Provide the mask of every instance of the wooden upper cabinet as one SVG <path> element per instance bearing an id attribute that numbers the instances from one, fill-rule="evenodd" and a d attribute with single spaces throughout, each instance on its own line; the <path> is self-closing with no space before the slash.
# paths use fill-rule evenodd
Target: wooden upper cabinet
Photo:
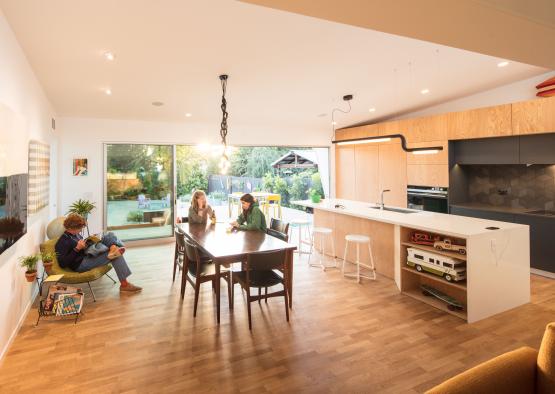
<path id="1" fill-rule="evenodd" d="M 451 140 L 477 138 L 504 136 L 508 136 L 512 135 L 511 115 L 511 104 L 496 106 L 472 110 L 445 114 L 445 118 L 447 133 L 447 139 Z"/>
<path id="2" fill-rule="evenodd" d="M 405 136 L 410 147 L 412 147 L 411 143 L 427 142 L 432 141 L 440 141 L 447 140 L 447 119 L 445 115 L 437 115 L 435 116 L 424 117 L 412 119 L 406 125 L 406 131 Z"/>
<path id="3" fill-rule="evenodd" d="M 336 198 L 355 200 L 355 172 L 354 145 L 345 145 L 347 146 L 335 145 L 336 189 Z"/>
<path id="4" fill-rule="evenodd" d="M 383 189 L 388 189 L 392 191 L 384 194 L 384 200 L 385 204 L 400 207 L 406 207 L 407 203 L 407 154 L 402 149 L 400 143 L 394 144 L 379 144 L 379 177 L 378 200 L 379 194 Z"/>
<path id="5" fill-rule="evenodd" d="M 362 138 L 369 137 L 378 136 L 378 125 L 372 124 L 373 125 L 368 125 L 353 127 L 337 130 L 336 129 L 335 136 L 336 140 L 342 140 Z"/>
<path id="6" fill-rule="evenodd" d="M 362 145 L 355 145 L 355 200 L 369 202 L 374 202 L 378 201 L 379 176 L 379 172 L 378 168 L 379 164 L 379 160 L 378 156 L 379 152 L 379 147 L 373 144 L 364 144 Z"/>
<path id="7" fill-rule="evenodd" d="M 555 97 L 551 97 L 547 98 L 540 98 L 533 100 L 522 102 L 512 104 L 512 118 L 513 134 L 517 135 L 524 134 L 546 133 L 555 132 Z"/>

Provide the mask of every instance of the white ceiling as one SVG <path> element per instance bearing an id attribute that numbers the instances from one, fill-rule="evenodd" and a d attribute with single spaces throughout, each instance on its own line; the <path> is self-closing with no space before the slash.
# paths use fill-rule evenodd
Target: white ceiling
<path id="1" fill-rule="evenodd" d="M 59 116 L 172 121 L 190 121 L 212 123 L 219 126 L 221 89 L 218 74 L 229 73 L 228 93 L 229 124 L 258 125 L 271 124 L 297 128 L 331 130 L 331 111 L 337 104 L 344 108 L 341 96 L 350 92 L 354 96 L 352 113 L 337 115 L 338 127 L 421 108 L 543 73 L 545 69 L 513 62 L 508 67 L 497 68 L 500 59 L 443 46 L 229 0 L 190 1 L 186 0 L 0 0 L 0 8 L 8 20 Z M 102 55 L 107 51 L 115 52 L 117 60 L 108 63 Z M 110 97 L 102 92 L 107 86 L 114 92 Z M 163 101 L 163 107 L 151 106 L 152 101 Z M 428 96 L 419 94 L 422 88 L 430 89 Z M 371 106 L 377 108 L 373 115 L 367 111 Z M 194 114 L 191 118 L 184 117 L 187 112 Z"/>

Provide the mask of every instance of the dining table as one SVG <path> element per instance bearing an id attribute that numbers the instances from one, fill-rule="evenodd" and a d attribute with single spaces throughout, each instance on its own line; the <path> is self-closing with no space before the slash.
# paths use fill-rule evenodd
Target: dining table
<path id="1" fill-rule="evenodd" d="M 214 224 L 209 223 L 205 224 L 198 224 L 186 223 L 178 224 L 187 238 L 197 246 L 202 251 L 210 256 L 215 266 L 216 284 L 215 288 L 216 296 L 217 322 L 220 323 L 220 275 L 222 266 L 229 266 L 234 263 L 246 263 L 248 254 L 258 252 L 265 252 L 286 250 L 286 263 L 285 261 L 287 283 L 285 285 L 289 299 L 289 308 L 292 308 L 293 292 L 293 252 L 298 247 L 261 231 L 255 230 L 245 231 L 232 229 L 228 223 L 218 222 Z"/>

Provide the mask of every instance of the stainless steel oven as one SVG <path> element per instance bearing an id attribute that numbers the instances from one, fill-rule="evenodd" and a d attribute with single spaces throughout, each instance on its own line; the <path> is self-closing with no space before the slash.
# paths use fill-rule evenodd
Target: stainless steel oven
<path id="1" fill-rule="evenodd" d="M 442 187 L 412 186 L 410 184 L 407 188 L 407 204 L 408 208 L 426 211 L 430 211 L 444 213 L 448 213 L 448 188 Z"/>

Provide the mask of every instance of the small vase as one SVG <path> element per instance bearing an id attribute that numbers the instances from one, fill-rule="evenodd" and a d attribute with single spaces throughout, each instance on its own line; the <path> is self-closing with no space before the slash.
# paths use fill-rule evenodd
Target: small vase
<path id="1" fill-rule="evenodd" d="M 26 279 L 28 282 L 32 282 L 36 279 L 37 275 L 37 274 L 36 270 L 32 271 L 26 271 L 25 274 Z"/>

